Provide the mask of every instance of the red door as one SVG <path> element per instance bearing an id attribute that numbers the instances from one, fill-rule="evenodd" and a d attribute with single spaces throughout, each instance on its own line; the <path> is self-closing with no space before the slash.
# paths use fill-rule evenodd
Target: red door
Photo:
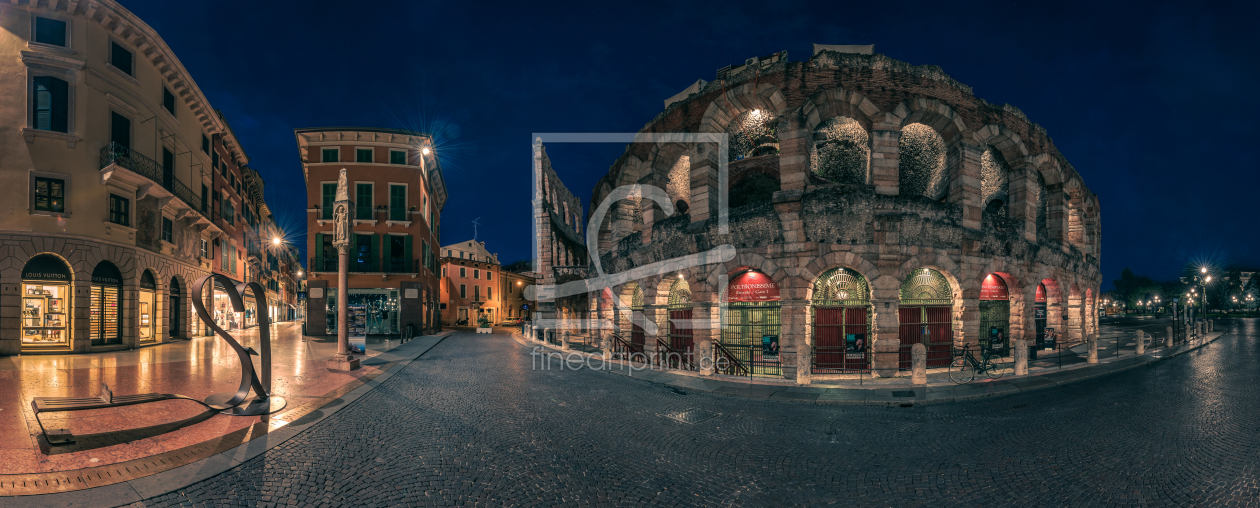
<path id="1" fill-rule="evenodd" d="M 927 367 L 940 367 L 947 366 L 952 358 L 952 307 L 947 306 L 924 307 L 926 318 L 926 327 L 928 331 L 927 344 Z"/>
<path id="2" fill-rule="evenodd" d="M 923 339 L 922 320 L 922 307 L 900 307 L 898 311 L 900 352 L 899 357 L 899 369 L 910 369 L 911 363 L 911 349 L 914 344 L 921 343 Z"/>
<path id="3" fill-rule="evenodd" d="M 815 372 L 824 373 L 843 368 L 844 340 L 842 321 L 843 308 L 831 307 L 814 307 Z"/>
<path id="4" fill-rule="evenodd" d="M 690 324 L 692 317 L 692 309 L 687 309 L 673 310 L 669 311 L 670 327 L 669 331 L 670 337 L 671 347 L 690 356 L 694 347 L 693 338 L 693 331 Z M 683 322 L 682 326 L 678 325 Z"/>

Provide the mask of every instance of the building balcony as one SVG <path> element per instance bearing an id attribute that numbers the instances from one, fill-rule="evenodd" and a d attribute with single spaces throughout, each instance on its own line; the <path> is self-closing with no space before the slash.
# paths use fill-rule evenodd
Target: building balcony
<path id="1" fill-rule="evenodd" d="M 204 214 L 205 212 L 200 196 L 194 192 L 168 172 L 156 161 L 118 143 L 112 142 L 101 149 L 99 162 L 101 174 L 105 180 L 117 176 L 123 176 L 140 186 L 143 193 L 160 198 L 170 197 L 179 200 L 185 208 Z"/>
<path id="2" fill-rule="evenodd" d="M 419 259 L 396 259 L 384 260 L 368 259 L 364 260 L 352 259 L 347 271 L 354 273 L 398 273 L 402 274 L 413 273 L 419 273 Z M 338 259 L 334 257 L 325 257 L 323 258 L 310 258 L 310 271 L 320 273 L 338 273 Z"/>

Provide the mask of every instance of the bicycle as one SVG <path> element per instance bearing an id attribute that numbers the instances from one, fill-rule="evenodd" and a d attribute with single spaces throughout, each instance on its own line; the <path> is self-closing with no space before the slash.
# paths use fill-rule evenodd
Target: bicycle
<path id="1" fill-rule="evenodd" d="M 969 345 L 965 345 L 961 352 L 956 355 L 950 364 L 949 373 L 951 380 L 958 384 L 964 384 L 972 381 L 977 373 L 982 373 L 995 380 L 1005 374 L 1006 365 L 999 355 L 985 354 L 982 360 L 977 360 L 969 349 Z"/>

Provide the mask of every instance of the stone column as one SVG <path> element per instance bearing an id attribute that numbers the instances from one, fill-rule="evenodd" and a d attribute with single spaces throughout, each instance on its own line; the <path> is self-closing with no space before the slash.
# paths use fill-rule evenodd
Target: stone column
<path id="1" fill-rule="evenodd" d="M 809 384 L 812 367 L 812 346 L 808 343 L 809 329 L 807 311 L 809 302 L 793 299 L 785 299 L 780 302 L 780 325 L 779 339 L 783 378 L 795 380 L 800 384 Z"/>
<path id="2" fill-rule="evenodd" d="M 980 161 L 983 151 L 977 146 L 966 141 L 958 143 L 956 155 L 958 159 L 951 170 L 948 194 L 949 203 L 958 204 L 962 209 L 962 227 L 972 229 L 980 229 L 981 225 L 980 182 Z"/>
<path id="3" fill-rule="evenodd" d="M 668 332 L 667 324 L 663 318 L 667 315 L 663 306 L 655 304 L 644 304 L 642 311 L 644 318 L 644 348 L 649 357 L 656 358 L 658 352 L 656 340 L 663 338 L 667 338 Z M 656 334 L 650 334 L 647 323 L 655 325 L 657 329 Z M 662 327 L 663 323 L 666 327 Z"/>
<path id="4" fill-rule="evenodd" d="M 18 355 L 21 351 L 21 320 L 22 298 L 20 277 L 5 277 L 0 285 L 0 355 Z"/>
<path id="5" fill-rule="evenodd" d="M 1098 345 L 1097 340 L 1093 339 L 1087 340 L 1088 346 L 1088 351 L 1087 364 L 1094 364 L 1098 363 Z"/>
<path id="6" fill-rule="evenodd" d="M 1174 340 L 1173 327 L 1169 326 L 1165 328 L 1167 333 L 1165 341 L 1165 347 L 1172 347 Z"/>
<path id="7" fill-rule="evenodd" d="M 876 125 L 871 134 L 871 182 L 877 194 L 888 195 L 897 195 L 899 191 L 899 140 L 901 132 L 898 125 L 892 124 Z"/>
<path id="8" fill-rule="evenodd" d="M 719 193 L 718 152 L 716 144 L 697 144 L 697 155 L 691 157 L 692 162 L 690 172 L 691 198 L 689 205 L 689 214 L 693 223 L 701 223 L 718 215 Z"/>
<path id="9" fill-rule="evenodd" d="M 1023 376 L 1028 374 L 1028 361 L 1029 353 L 1026 339 L 1015 340 L 1013 353 L 1015 365 L 1014 366 L 1014 376 Z"/>
<path id="10" fill-rule="evenodd" d="M 706 301 L 694 301 L 692 304 L 694 329 L 693 327 L 693 339 L 696 351 L 700 358 L 697 363 L 700 368 L 700 374 L 706 376 L 713 375 L 715 371 L 714 364 L 720 356 L 715 350 L 713 343 L 720 338 L 720 308 L 718 302 Z M 700 293 L 693 293 L 693 298 L 697 297 Z"/>
<path id="11" fill-rule="evenodd" d="M 561 350 L 569 350 L 570 348 L 569 342 L 570 332 L 564 331 L 561 335 Z"/>
<path id="12" fill-rule="evenodd" d="M 915 385 L 926 385 L 926 348 L 924 344 L 919 343 L 912 346 L 911 357 L 911 382 Z"/>
<path id="13" fill-rule="evenodd" d="M 328 363 L 328 367 L 338 370 L 356 370 L 359 366 L 359 360 L 350 354 L 348 346 L 348 272 L 350 240 L 352 230 L 354 207 L 348 196 L 347 170 L 343 167 L 340 171 L 334 207 L 334 238 L 332 243 L 338 252 L 337 341 L 338 346 L 337 353 Z"/>
<path id="14" fill-rule="evenodd" d="M 1012 171 L 1009 186 L 1011 194 L 1010 217 L 1022 224 L 1024 238 L 1030 242 L 1036 242 L 1036 207 L 1038 190 L 1036 184 L 1035 168 L 1026 167 L 1019 171 Z M 1032 284 L 1035 291 L 1036 284 Z"/>
<path id="15" fill-rule="evenodd" d="M 1136 355 L 1143 355 L 1145 352 L 1145 341 L 1144 334 L 1142 330 L 1136 330 Z"/>

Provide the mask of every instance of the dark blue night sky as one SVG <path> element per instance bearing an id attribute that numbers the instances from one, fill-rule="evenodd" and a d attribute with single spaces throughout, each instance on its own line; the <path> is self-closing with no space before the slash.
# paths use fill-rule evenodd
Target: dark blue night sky
<path id="1" fill-rule="evenodd" d="M 962 2 L 768 2 L 588 4 L 384 1 L 352 2 L 119 0 L 163 36 L 213 104 L 223 111 L 266 183 L 266 198 L 292 239 L 305 245 L 305 198 L 293 128 L 344 125 L 407 128 L 435 133 L 450 193 L 442 219 L 444 244 L 472 237 L 471 220 L 480 217 L 479 238 L 506 263 L 531 256 L 529 135 L 533 132 L 635 132 L 662 110 L 662 101 L 700 78 L 712 80 L 716 68 L 785 49 L 793 62 L 808 59 L 812 44 L 875 44 L 875 51 L 912 64 L 936 64 L 991 103 L 1012 103 L 1044 127 L 1099 198 L 1102 206 L 1104 291 L 1125 267 L 1158 279 L 1174 278 L 1186 262 L 1239 263 L 1260 267 L 1260 235 L 1253 224 L 1260 181 L 1257 160 L 1257 11 L 1253 4 L 1128 2 L 1109 5 L 1011 2 L 966 4 Z M 581 149 L 548 149 L 557 170 L 587 207 L 593 186 L 625 148 L 601 144 Z"/>

